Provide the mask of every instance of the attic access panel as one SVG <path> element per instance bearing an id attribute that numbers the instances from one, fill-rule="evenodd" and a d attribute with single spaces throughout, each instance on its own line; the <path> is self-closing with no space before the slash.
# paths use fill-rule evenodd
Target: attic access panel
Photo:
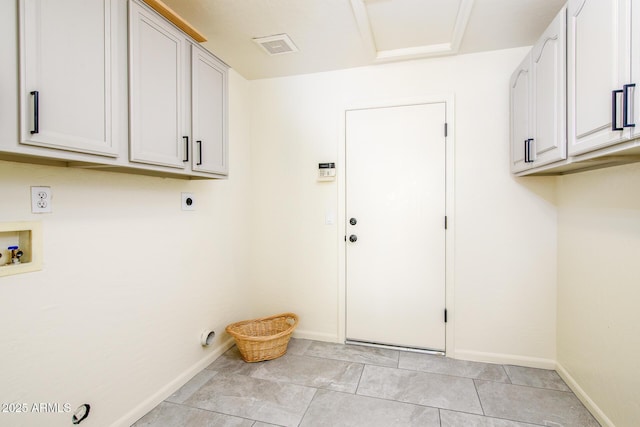
<path id="1" fill-rule="evenodd" d="M 351 0 L 353 10 L 361 35 L 374 54 L 377 61 L 402 60 L 440 55 L 453 54 L 458 51 L 470 15 L 474 0 L 396 0 L 392 1 L 374 0 Z"/>

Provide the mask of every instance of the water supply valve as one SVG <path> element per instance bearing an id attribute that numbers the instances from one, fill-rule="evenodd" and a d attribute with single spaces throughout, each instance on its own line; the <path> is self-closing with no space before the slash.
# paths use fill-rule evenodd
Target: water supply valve
<path id="1" fill-rule="evenodd" d="M 11 263 L 14 264 L 18 264 L 21 262 L 20 259 L 23 255 L 23 251 L 19 249 L 19 246 L 9 246 L 8 249 L 10 251 Z"/>

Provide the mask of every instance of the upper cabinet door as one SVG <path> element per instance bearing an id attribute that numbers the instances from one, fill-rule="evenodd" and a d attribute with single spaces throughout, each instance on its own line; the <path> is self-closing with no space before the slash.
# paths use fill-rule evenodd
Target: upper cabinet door
<path id="1" fill-rule="evenodd" d="M 566 106 L 566 8 L 563 8 L 546 30 L 531 51 L 532 83 L 532 126 L 531 159 L 536 167 L 567 158 Z"/>
<path id="2" fill-rule="evenodd" d="M 530 129 L 529 131 L 531 97 L 530 82 L 531 54 L 528 54 L 521 64 L 516 69 L 510 80 L 510 129 L 511 151 L 511 171 L 514 173 L 520 172 L 531 167 L 528 161 L 528 152 L 530 144 Z"/>
<path id="3" fill-rule="evenodd" d="M 630 81 L 630 43 L 631 39 L 630 16 L 630 0 L 570 0 L 568 4 L 568 147 L 569 155 L 575 155 L 612 145 L 630 137 L 631 131 L 623 126 L 622 114 L 623 106 L 623 86 Z"/>
<path id="4" fill-rule="evenodd" d="M 631 46 L 636 47 L 631 50 L 631 77 L 629 82 L 629 107 L 627 120 L 630 125 L 633 139 L 640 137 L 640 49 L 637 48 L 640 46 L 640 5 L 636 2 L 631 11 Z"/>
<path id="5" fill-rule="evenodd" d="M 226 175 L 228 171 L 227 116 L 227 67 L 209 53 L 192 44 L 192 129 L 194 152 L 192 164 L 193 170 L 204 172 Z"/>
<path id="6" fill-rule="evenodd" d="M 40 0 L 20 0 L 20 61 L 21 75 L 20 92 L 21 104 L 20 109 L 21 143 L 26 144 L 117 157 L 118 147 L 113 137 L 112 120 L 112 70 L 111 61 L 116 29 L 116 9 L 115 0 L 70 0 L 62 1 Z"/>
<path id="7" fill-rule="evenodd" d="M 188 48 L 185 36 L 177 29 L 152 12 L 135 2 L 129 2 L 129 19 L 130 31 L 129 35 L 130 99 L 130 161 L 180 168 L 184 168 L 189 159 L 188 124 L 185 116 L 187 112 L 185 107 L 187 92 L 186 68 L 188 64 Z"/>

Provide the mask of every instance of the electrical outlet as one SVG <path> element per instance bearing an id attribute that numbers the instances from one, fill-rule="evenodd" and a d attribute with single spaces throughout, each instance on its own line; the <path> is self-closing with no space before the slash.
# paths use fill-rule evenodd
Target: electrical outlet
<path id="1" fill-rule="evenodd" d="M 194 211 L 195 209 L 195 198 L 193 193 L 183 193 L 185 192 L 181 193 L 181 202 L 182 210 L 185 211 Z"/>
<path id="2" fill-rule="evenodd" d="M 52 195 L 50 187 L 31 187 L 31 199 L 32 213 L 52 213 Z"/>

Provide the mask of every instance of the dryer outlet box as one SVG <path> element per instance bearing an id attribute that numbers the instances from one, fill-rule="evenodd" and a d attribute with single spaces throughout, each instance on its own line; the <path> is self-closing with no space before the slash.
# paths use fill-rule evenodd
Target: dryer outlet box
<path id="1" fill-rule="evenodd" d="M 185 211 L 194 211 L 195 209 L 195 198 L 193 193 L 187 193 L 183 192 L 182 194 L 181 192 L 181 202 L 182 210 Z"/>

